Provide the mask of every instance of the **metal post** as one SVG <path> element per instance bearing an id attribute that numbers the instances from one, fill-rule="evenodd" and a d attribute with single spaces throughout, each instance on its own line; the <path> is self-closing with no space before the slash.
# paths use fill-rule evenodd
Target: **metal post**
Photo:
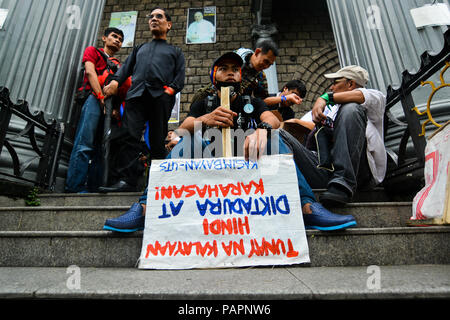
<path id="1" fill-rule="evenodd" d="M 0 154 L 1 154 L 6 136 L 7 131 L 10 121 L 12 114 L 10 107 L 9 92 L 7 88 L 2 87 L 1 89 L 0 87 Z"/>
<path id="2" fill-rule="evenodd" d="M 407 119 L 409 133 L 412 139 L 414 147 L 418 159 L 423 165 L 425 161 L 425 150 L 426 142 L 424 136 L 420 136 L 421 131 L 421 127 L 419 119 L 417 113 L 412 110 L 415 105 L 412 96 L 411 92 L 404 95 L 401 100 L 402 107 L 405 115 L 406 121 Z"/>

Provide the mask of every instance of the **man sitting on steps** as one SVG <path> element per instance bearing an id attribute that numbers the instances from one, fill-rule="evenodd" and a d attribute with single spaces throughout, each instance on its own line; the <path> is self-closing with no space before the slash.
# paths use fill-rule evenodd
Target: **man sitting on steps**
<path id="1" fill-rule="evenodd" d="M 246 138 L 243 146 L 239 146 L 243 152 L 246 159 L 256 160 L 266 149 L 268 154 L 277 154 L 276 147 L 278 142 L 278 154 L 287 154 L 292 152 L 283 141 L 276 130 L 280 124 L 278 120 L 263 101 L 257 98 L 235 94 L 230 99 L 230 110 L 220 106 L 220 88 L 225 85 L 234 87 L 234 92 L 238 92 L 241 79 L 241 67 L 243 62 L 239 55 L 233 52 L 228 52 L 217 59 L 214 63 L 211 70 L 211 80 L 216 90 L 216 94 L 209 98 L 193 103 L 189 114 L 180 127 L 189 135 L 193 134 L 194 139 L 186 139 L 190 145 L 198 135 L 194 133 L 194 126 L 201 123 L 199 127 L 204 129 L 213 127 L 226 128 L 257 129 Z M 327 210 L 317 202 L 313 192 L 296 165 L 297 176 L 305 228 L 312 228 L 322 230 L 332 230 L 343 229 L 357 224 L 352 215 L 337 215 Z M 144 218 L 147 199 L 147 189 L 137 203 L 133 204 L 131 208 L 124 214 L 116 218 L 106 220 L 104 229 L 121 232 L 133 232 L 144 228 Z M 183 138 L 167 157 L 172 158 L 182 156 L 185 149 Z M 207 150 L 208 141 L 203 140 L 201 145 L 203 146 L 203 155 Z M 191 158 L 195 151 L 191 147 Z M 272 139 L 267 139 L 269 131 Z"/>
<path id="2" fill-rule="evenodd" d="M 387 159 L 383 136 L 383 123 L 386 99 L 381 91 L 364 88 L 368 81 L 368 72 L 360 66 L 352 65 L 343 68 L 333 74 L 325 74 L 325 78 L 334 79 L 329 91 L 318 98 L 312 108 L 313 121 L 317 124 L 332 123 L 332 133 L 329 150 L 334 170 L 325 170 L 318 168 L 319 160 L 318 154 L 308 149 L 297 141 L 289 138 L 287 143 L 294 152 L 294 159 L 312 188 L 327 188 L 327 192 L 321 193 L 320 200 L 325 206 L 330 207 L 342 206 L 351 201 L 354 193 L 358 189 L 374 186 L 382 182 L 386 173 Z M 325 110 L 332 106 L 335 111 L 333 118 L 326 114 Z"/>

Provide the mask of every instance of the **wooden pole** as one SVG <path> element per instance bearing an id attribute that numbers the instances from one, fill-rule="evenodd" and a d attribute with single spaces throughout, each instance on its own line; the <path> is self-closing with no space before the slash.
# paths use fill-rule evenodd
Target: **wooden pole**
<path id="1" fill-rule="evenodd" d="M 223 157 L 232 157 L 232 152 L 231 135 L 230 128 L 222 128 L 222 143 Z M 225 108 L 230 109 L 230 88 L 228 87 L 221 87 L 221 106 Z"/>

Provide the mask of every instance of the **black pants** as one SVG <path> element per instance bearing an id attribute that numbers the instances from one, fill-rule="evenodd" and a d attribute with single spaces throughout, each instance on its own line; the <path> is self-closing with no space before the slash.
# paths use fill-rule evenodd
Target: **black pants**
<path id="1" fill-rule="evenodd" d="M 143 172 L 143 166 L 139 159 L 140 155 L 145 148 L 142 137 L 146 122 L 149 121 L 149 132 L 150 154 L 150 159 L 164 159 L 167 154 L 164 142 L 168 131 L 168 123 L 175 100 L 175 97 L 164 93 L 158 97 L 152 97 L 147 91 L 140 97 L 131 99 L 126 101 L 122 123 L 122 127 L 114 137 L 112 142 L 114 151 L 110 154 L 114 154 L 112 173 L 116 180 L 123 180 L 132 186 L 136 186 L 139 177 Z"/>

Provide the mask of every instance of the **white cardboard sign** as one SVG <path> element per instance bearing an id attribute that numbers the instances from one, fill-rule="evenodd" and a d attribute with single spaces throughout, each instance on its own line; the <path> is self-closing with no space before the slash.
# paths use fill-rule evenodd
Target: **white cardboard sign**
<path id="1" fill-rule="evenodd" d="M 412 16 L 416 28 L 422 28 L 426 26 L 442 26 L 450 24 L 450 10 L 448 4 L 444 3 L 439 3 L 431 5 L 427 5 L 417 8 L 411 9 L 410 12 Z"/>
<path id="2" fill-rule="evenodd" d="M 139 267 L 143 269 L 182 269 L 236 267 L 258 265 L 289 265 L 309 262 L 309 252 L 302 214 L 295 167 L 292 155 L 263 156 L 258 162 L 246 161 L 242 158 L 176 159 L 170 159 L 153 161 L 150 172 L 145 227 Z"/>

